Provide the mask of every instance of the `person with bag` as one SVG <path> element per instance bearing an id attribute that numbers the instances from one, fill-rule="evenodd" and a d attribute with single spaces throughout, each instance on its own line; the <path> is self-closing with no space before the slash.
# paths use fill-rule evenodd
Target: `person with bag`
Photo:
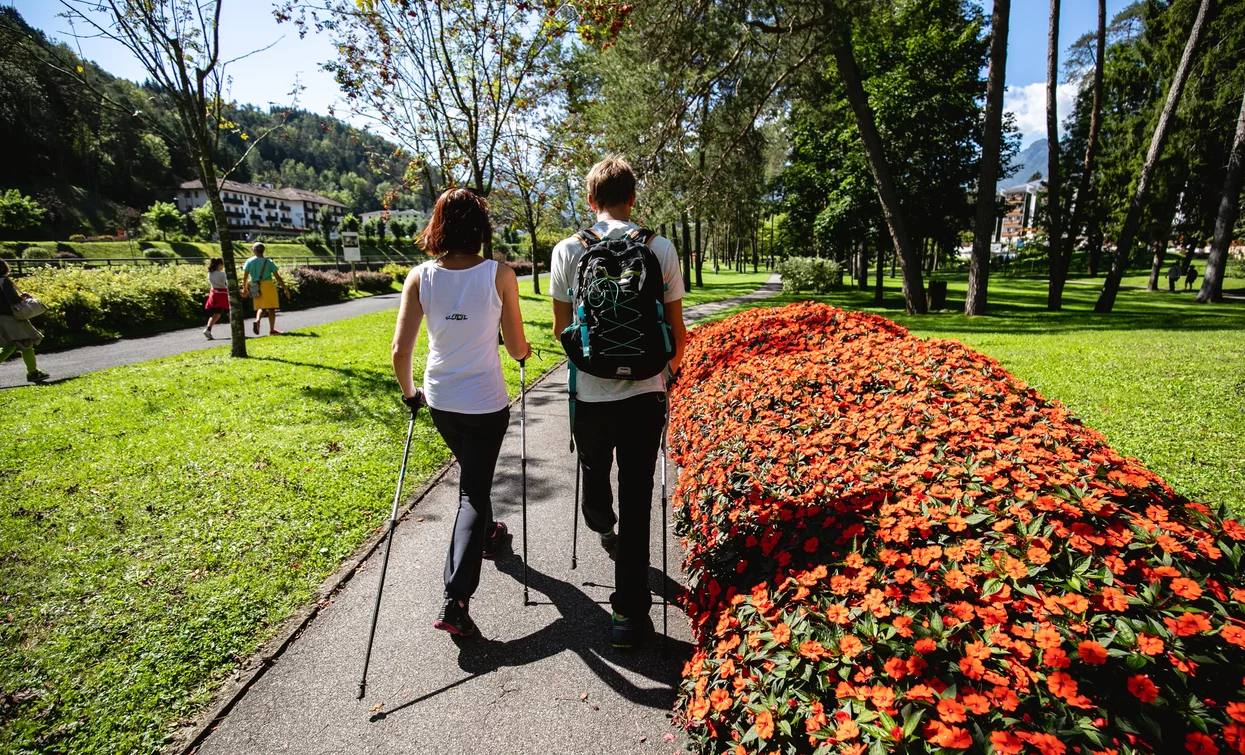
<path id="1" fill-rule="evenodd" d="M 284 333 L 275 328 L 276 315 L 279 304 L 277 286 L 278 284 L 288 300 L 290 296 L 289 291 L 279 273 L 277 264 L 265 257 L 265 246 L 261 241 L 252 245 L 253 256 L 247 259 L 243 266 L 243 278 L 242 287 L 244 295 L 251 299 L 255 310 L 255 319 L 253 323 L 253 333 L 258 336 L 260 332 L 260 321 L 266 312 L 269 321 L 270 335 L 280 335 Z"/>
<path id="2" fill-rule="evenodd" d="M 667 415 L 666 379 L 678 371 L 687 335 L 682 317 L 683 287 L 677 253 L 670 241 L 629 222 L 636 199 L 636 176 L 622 157 L 612 155 L 594 165 L 587 176 L 587 199 L 599 222 L 556 245 L 552 255 L 550 290 L 553 301 L 554 329 L 570 359 L 568 371 L 572 432 L 583 480 L 581 512 L 587 526 L 598 534 L 603 548 L 615 562 L 615 590 L 611 596 L 612 613 L 611 642 L 616 649 L 632 648 L 653 628 L 648 615 L 652 602 L 648 584 L 651 506 L 656 464 Z M 615 456 L 618 464 L 618 509 L 615 515 L 610 475 Z"/>
<path id="3" fill-rule="evenodd" d="M 30 318 L 46 311 L 45 307 L 32 297 L 19 291 L 9 276 L 10 268 L 5 260 L 0 259 L 0 364 L 5 361 L 16 352 L 20 351 L 27 371 L 26 380 L 35 384 L 49 379 L 51 375 L 37 368 L 35 349 L 43 339 L 42 333 L 29 322 Z"/>
<path id="4" fill-rule="evenodd" d="M 224 264 L 222 258 L 211 258 L 207 264 L 207 271 L 210 290 L 208 298 L 205 304 L 205 310 L 209 316 L 206 327 L 203 331 L 204 336 L 209 340 L 214 340 L 212 329 L 222 316 L 228 313 L 230 308 L 227 279 L 226 274 L 223 269 Z"/>
<path id="5" fill-rule="evenodd" d="M 525 336 L 516 274 L 509 266 L 481 257 L 481 248 L 492 232 L 487 201 L 468 189 L 450 189 L 440 196 L 421 239 L 424 250 L 437 257 L 415 268 L 405 279 L 392 347 L 392 365 L 406 405 L 414 412 L 421 404 L 414 384 L 412 359 L 422 320 L 427 319 L 429 349 L 423 377 L 423 397 L 435 426 L 458 461 L 459 471 L 459 505 L 444 568 L 444 603 L 433 627 L 459 636 L 470 637 L 478 631 L 469 614 L 469 602 L 478 586 L 483 558 L 491 558 L 505 541 L 507 527 L 492 517 L 491 492 L 496 464 L 509 420 L 509 401 L 498 350 L 498 332 L 502 333 L 506 350 L 516 360 L 525 361 L 532 352 Z"/>

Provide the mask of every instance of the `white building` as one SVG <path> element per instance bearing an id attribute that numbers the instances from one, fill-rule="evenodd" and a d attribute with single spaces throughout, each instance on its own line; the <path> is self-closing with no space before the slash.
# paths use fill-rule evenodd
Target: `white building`
<path id="1" fill-rule="evenodd" d="M 418 228 L 414 230 L 412 234 L 422 233 L 424 225 L 427 221 L 427 215 L 419 210 L 388 210 L 365 212 L 358 217 L 361 225 L 370 221 L 383 219 L 386 223 L 397 218 L 409 226 L 413 220 L 418 224 Z M 386 236 L 389 237 L 393 235 L 386 226 Z"/>
<path id="2" fill-rule="evenodd" d="M 319 230 L 318 217 L 322 207 L 332 208 L 335 229 L 346 209 L 345 204 L 303 189 L 287 188 L 277 189 L 269 184 L 250 184 L 226 180 L 220 183 L 221 199 L 233 230 L 245 233 L 259 233 L 275 236 L 285 235 L 292 236 L 302 233 Z M 174 198 L 180 211 L 184 213 L 208 203 L 207 193 L 199 180 L 182 183 Z"/>

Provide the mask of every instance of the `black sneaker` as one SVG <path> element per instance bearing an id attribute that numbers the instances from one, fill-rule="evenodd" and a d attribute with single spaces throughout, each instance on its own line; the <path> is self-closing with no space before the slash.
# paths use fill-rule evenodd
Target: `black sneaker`
<path id="1" fill-rule="evenodd" d="M 631 649 L 640 644 L 651 629 L 647 616 L 629 618 L 616 613 L 612 613 L 611 638 L 611 646 L 616 649 Z"/>
<path id="2" fill-rule="evenodd" d="M 599 534 L 601 544 L 611 560 L 616 560 L 619 537 L 612 529 L 608 532 Z"/>
<path id="3" fill-rule="evenodd" d="M 467 602 L 453 599 L 447 599 L 444 604 L 438 617 L 433 626 L 437 629 L 448 632 L 453 635 L 464 637 L 469 637 L 477 634 L 477 628 L 469 615 Z"/>
<path id="4" fill-rule="evenodd" d="M 497 520 L 492 523 L 486 536 L 483 553 L 483 557 L 490 559 L 494 558 L 505 542 L 508 534 L 508 529 L 503 521 Z"/>

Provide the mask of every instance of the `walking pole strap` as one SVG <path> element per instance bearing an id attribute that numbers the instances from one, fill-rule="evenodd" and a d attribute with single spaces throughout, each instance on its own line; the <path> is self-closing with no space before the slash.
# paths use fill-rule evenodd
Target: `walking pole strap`
<path id="1" fill-rule="evenodd" d="M 571 452 L 575 452 L 574 433 L 576 405 L 577 387 L 577 370 L 573 363 L 568 362 L 568 380 L 569 402 L 570 440 L 569 447 Z"/>

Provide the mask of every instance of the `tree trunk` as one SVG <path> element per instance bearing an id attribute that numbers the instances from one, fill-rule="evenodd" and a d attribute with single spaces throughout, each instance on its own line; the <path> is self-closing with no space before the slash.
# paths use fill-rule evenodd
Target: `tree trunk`
<path id="1" fill-rule="evenodd" d="M 690 230 L 686 212 L 684 212 L 681 219 L 682 230 L 682 247 L 683 251 L 682 258 L 682 273 L 684 288 L 685 291 L 691 291 L 692 280 L 691 275 L 691 263 L 693 252 L 690 236 Z"/>
<path id="2" fill-rule="evenodd" d="M 701 220 L 698 218 L 694 221 L 695 225 L 695 285 L 699 288 L 703 288 L 704 247 L 702 246 L 701 225 Z"/>
<path id="3" fill-rule="evenodd" d="M 1116 248 L 1104 286 L 1095 306 L 1095 312 L 1108 313 L 1112 311 L 1122 278 L 1131 260 L 1137 230 L 1149 192 L 1159 157 L 1167 137 L 1173 115 L 1190 72 L 1193 56 L 1205 32 L 1212 0 L 1202 0 L 1154 133 L 1125 217 L 1117 237 Z"/>
<path id="4" fill-rule="evenodd" d="M 1229 158 L 1223 193 L 1220 200 L 1209 258 L 1207 262 L 1201 287 L 1195 300 L 1200 303 L 1223 302 L 1222 288 L 1226 265 L 1228 248 L 1233 238 L 1233 229 L 1239 213 L 1239 198 L 1245 173 L 1245 96 L 1243 96 L 1235 133 L 1233 145 Z"/>
<path id="5" fill-rule="evenodd" d="M 907 312 L 911 314 L 926 314 L 926 304 L 923 281 L 918 254 L 910 239 L 873 114 L 864 91 L 854 56 L 849 27 L 832 29 L 830 43 L 863 144 L 867 162 L 873 175 L 884 217 L 894 244 L 899 252 L 903 275 L 902 286 Z"/>
<path id="6" fill-rule="evenodd" d="M 231 338 L 231 358 L 247 358 L 244 301 L 240 295 L 240 288 L 229 222 L 220 195 L 215 166 L 212 161 L 206 135 L 195 133 L 202 143 L 201 152 L 202 157 L 198 162 L 200 178 L 207 195 L 216 223 L 222 261 L 226 275 L 230 308 L 229 318 Z"/>
<path id="7" fill-rule="evenodd" d="M 990 55 L 985 112 L 985 121 L 972 253 L 964 314 L 971 316 L 985 314 L 987 310 L 987 293 L 991 240 L 996 220 L 996 192 L 1001 144 L 1003 102 L 1010 7 L 1010 0 L 995 0 L 992 15 Z"/>
<path id="8" fill-rule="evenodd" d="M 1154 242 L 1151 272 L 1147 287 L 1148 291 L 1156 291 L 1159 277 L 1165 266 L 1165 259 L 1171 237 L 1172 224 L 1168 222 L 1164 231 L 1157 233 Z"/>
<path id="9" fill-rule="evenodd" d="M 867 291 L 869 287 L 868 276 L 867 247 L 864 241 L 858 244 L 856 251 L 856 274 L 858 281 L 858 288 L 862 291 Z"/>
<path id="10" fill-rule="evenodd" d="M 711 253 L 713 268 L 715 274 L 719 273 L 718 244 L 718 238 L 714 235 L 712 218 L 709 222 L 708 235 L 711 246 Z"/>
<path id="11" fill-rule="evenodd" d="M 879 246 L 877 254 L 877 263 L 875 273 L 875 281 L 874 302 L 875 306 L 880 307 L 883 305 L 884 297 L 884 269 L 883 265 L 885 252 L 884 242 L 879 239 Z"/>
<path id="12" fill-rule="evenodd" d="M 1064 284 L 1062 269 L 1062 251 L 1060 159 L 1057 104 L 1060 0 L 1050 0 L 1050 13 L 1048 29 L 1048 49 L 1046 95 L 1046 112 L 1048 147 L 1047 196 L 1047 233 L 1049 277 L 1047 307 L 1051 311 L 1060 311 L 1062 304 L 1062 292 Z"/>
<path id="13" fill-rule="evenodd" d="M 1066 229 L 1062 269 L 1063 280 L 1066 281 L 1071 259 L 1088 207 L 1091 203 L 1091 180 L 1096 157 L 1098 136 L 1100 131 L 1103 87 L 1103 74 L 1105 61 L 1106 11 L 1106 0 L 1098 0 L 1098 26 L 1096 40 L 1096 56 L 1093 83 L 1093 92 L 1090 124 L 1082 174 L 1079 180 L 1070 221 Z"/>
<path id="14" fill-rule="evenodd" d="M 759 262 L 759 250 L 758 239 L 759 229 L 758 227 L 754 227 L 751 234 L 752 256 L 752 264 L 754 274 L 758 272 Z"/>
<path id="15" fill-rule="evenodd" d="M 529 208 L 527 214 L 527 223 L 531 241 L 532 277 L 534 295 L 541 295 L 539 263 L 541 258 L 539 252 L 537 236 L 537 230 L 533 211 Z"/>

